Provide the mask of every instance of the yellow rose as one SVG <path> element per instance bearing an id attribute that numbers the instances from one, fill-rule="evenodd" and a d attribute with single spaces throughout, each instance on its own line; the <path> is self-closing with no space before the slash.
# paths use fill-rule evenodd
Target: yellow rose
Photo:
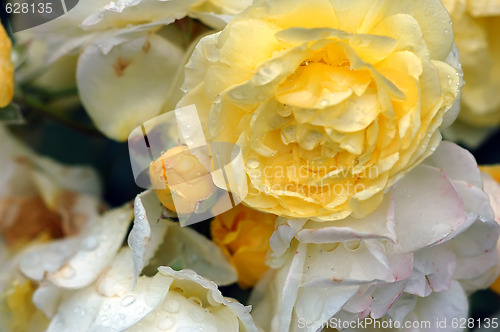
<path id="1" fill-rule="evenodd" d="M 185 95 L 178 106 L 196 104 L 207 136 L 213 140 L 237 143 L 241 146 L 248 176 L 249 194 L 243 201 L 251 207 L 283 216 L 326 220 L 366 216 L 380 203 L 385 189 L 434 151 L 441 139 L 439 128 L 455 100 L 459 89 L 460 79 L 457 69 L 446 62 L 453 44 L 453 34 L 450 18 L 440 1 L 373 1 L 369 0 L 339 1 L 328 0 L 258 1 L 232 20 L 222 32 L 203 38 L 197 46 L 186 68 Z"/>
<path id="2" fill-rule="evenodd" d="M 9 104 L 13 96 L 14 91 L 13 84 L 13 78 L 14 68 L 11 59 L 11 42 L 2 25 L 0 23 L 0 107 L 4 107 Z"/>
<path id="3" fill-rule="evenodd" d="M 466 83 L 463 89 L 460 119 L 475 126 L 492 126 L 500 124 L 500 78 L 500 20 L 500 0 L 487 1 L 483 0 L 443 0 L 443 3 L 450 13 L 453 23 L 456 44 L 460 55 L 460 60 L 462 64 Z"/>
<path id="4" fill-rule="evenodd" d="M 234 208 L 216 217 L 211 224 L 211 232 L 213 241 L 221 248 L 235 268 L 237 272 L 240 286 L 245 287 L 249 287 L 254 286 L 268 269 L 268 267 L 265 263 L 266 254 L 269 247 L 269 240 L 274 230 L 276 216 L 271 214 L 265 214 L 242 205 L 239 205 Z"/>

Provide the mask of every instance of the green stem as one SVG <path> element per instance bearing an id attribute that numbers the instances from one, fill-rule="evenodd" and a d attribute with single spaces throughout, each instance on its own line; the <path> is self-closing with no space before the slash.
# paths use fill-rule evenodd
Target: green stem
<path id="1" fill-rule="evenodd" d="M 65 116 L 58 111 L 45 104 L 37 98 L 33 96 L 26 94 L 22 94 L 22 96 L 17 96 L 16 102 L 22 105 L 26 105 L 30 109 L 53 119 L 73 129 L 82 133 L 97 136 L 103 136 L 95 127 L 83 124 Z"/>

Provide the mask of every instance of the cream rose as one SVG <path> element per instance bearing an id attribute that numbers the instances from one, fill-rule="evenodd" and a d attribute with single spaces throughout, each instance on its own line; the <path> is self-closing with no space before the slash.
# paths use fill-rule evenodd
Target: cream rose
<path id="1" fill-rule="evenodd" d="M 36 307 L 32 300 L 41 279 L 44 275 L 48 277 L 58 266 L 53 258 L 55 249 L 59 248 L 62 262 L 78 243 L 75 239 L 81 237 L 85 229 L 96 222 L 101 204 L 99 198 L 100 187 L 97 175 L 91 168 L 60 165 L 55 161 L 36 154 L 11 136 L 4 126 L 0 124 L 0 167 L 2 174 L 0 181 L 0 331 L 34 332 L 43 329 L 47 322 L 46 318 Z M 25 262 L 30 271 L 39 266 L 40 277 L 33 281 L 26 275 Z M 48 255 L 43 255 L 40 251 L 48 247 L 54 249 Z M 24 258 L 31 255 L 34 260 L 28 261 Z M 56 247 L 57 242 L 65 245 Z"/>
<path id="2" fill-rule="evenodd" d="M 498 92 L 500 88 L 500 36 L 498 32 L 500 28 L 500 1 L 496 0 L 491 1 L 475 0 L 442 0 L 452 19 L 456 44 L 460 55 L 460 59 L 463 67 L 465 83 L 463 90 L 461 111 L 459 117 L 463 122 L 480 127 L 500 125 L 500 96 Z"/>
<path id="3" fill-rule="evenodd" d="M 185 95 L 179 105 L 196 104 L 208 137 L 213 140 L 240 144 L 245 160 L 250 192 L 243 202 L 254 208 L 288 217 L 327 220 L 366 216 L 380 204 L 384 190 L 435 150 L 441 139 L 439 129 L 445 115 L 453 118 L 456 110 L 448 112 L 454 103 L 460 87 L 460 75 L 456 68 L 446 62 L 452 48 L 453 34 L 449 15 L 439 1 L 336 1 L 258 1 L 231 21 L 222 32 L 203 38 L 197 46 L 186 68 Z"/>

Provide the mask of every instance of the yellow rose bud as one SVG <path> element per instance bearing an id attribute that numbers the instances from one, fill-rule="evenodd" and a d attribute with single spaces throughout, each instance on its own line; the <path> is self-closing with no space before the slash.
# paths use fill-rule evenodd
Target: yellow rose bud
<path id="1" fill-rule="evenodd" d="M 240 286 L 244 288 L 254 286 L 268 269 L 265 263 L 266 254 L 269 247 L 269 240 L 274 230 L 276 215 L 262 213 L 242 205 L 239 205 L 234 208 L 220 215 L 215 217 L 211 224 L 211 233 L 213 241 L 221 248 L 237 271 Z"/>
<path id="2" fill-rule="evenodd" d="M 199 203 L 203 201 L 212 195 L 216 189 L 209 171 L 203 166 L 198 158 L 192 154 L 187 146 L 176 146 L 161 155 L 159 159 L 151 163 L 150 168 L 150 176 L 153 188 L 165 188 L 155 190 L 159 199 L 164 206 L 171 210 L 181 214 L 189 214 L 195 212 Z"/>
<path id="3" fill-rule="evenodd" d="M 500 119 L 500 73 L 500 17 L 500 0 L 489 1 L 469 0 L 443 0 L 443 3 L 450 14 L 452 19 L 456 45 L 458 49 L 466 83 L 463 88 L 462 97 L 462 105 L 459 118 L 466 123 L 482 127 L 500 125 Z"/>
<path id="4" fill-rule="evenodd" d="M 14 91 L 13 77 L 14 73 L 14 68 L 11 59 L 11 42 L 2 25 L 0 25 L 0 107 L 4 107 L 8 105 L 12 99 Z"/>
<path id="5" fill-rule="evenodd" d="M 240 146 L 245 163 L 249 192 L 243 201 L 250 207 L 286 217 L 325 220 L 341 219 L 350 216 L 361 218 L 372 212 L 380 203 L 385 190 L 434 151 L 441 140 L 440 125 L 451 121 L 452 108 L 460 87 L 460 76 L 457 69 L 448 63 L 453 41 L 453 33 L 449 15 L 439 0 L 412 1 L 332 0 L 290 1 L 258 1 L 232 20 L 221 33 L 208 36 L 200 41 L 186 67 L 185 95 L 178 106 L 196 105 L 209 140 L 236 143 Z"/>

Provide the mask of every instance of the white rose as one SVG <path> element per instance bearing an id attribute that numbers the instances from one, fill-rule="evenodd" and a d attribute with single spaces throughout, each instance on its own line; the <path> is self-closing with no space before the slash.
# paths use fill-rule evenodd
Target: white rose
<path id="1" fill-rule="evenodd" d="M 495 279 L 497 255 L 495 248 L 499 231 L 486 195 L 482 190 L 481 176 L 472 155 L 453 144 L 444 141 L 434 154 L 399 181 L 385 196 L 383 204 L 372 214 L 361 220 L 348 219 L 324 223 L 302 220 L 282 220 L 271 240 L 272 253 L 270 263 L 276 270 L 256 288 L 250 303 L 255 304 L 254 319 L 265 331 L 316 331 L 331 318 L 346 321 L 369 318 L 376 319 L 391 319 L 399 322 L 448 318 L 466 317 L 468 308 L 466 293 L 489 285 Z"/>
<path id="2" fill-rule="evenodd" d="M 257 330 L 249 313 L 250 309 L 235 301 L 223 297 L 216 284 L 190 270 L 175 271 L 168 267 L 160 267 L 158 272 L 154 277 L 140 276 L 134 286 L 133 277 L 133 263 L 131 250 L 127 248 L 121 251 L 110 267 L 94 285 L 77 291 L 63 301 L 48 328 L 47 332 L 86 331 L 190 331 L 198 330 L 209 331 L 227 331 L 256 332 Z"/>

